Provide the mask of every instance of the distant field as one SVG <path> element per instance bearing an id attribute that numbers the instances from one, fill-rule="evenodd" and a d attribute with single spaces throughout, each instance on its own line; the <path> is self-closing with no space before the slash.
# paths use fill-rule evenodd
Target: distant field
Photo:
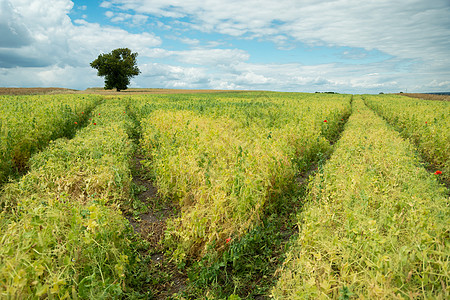
<path id="1" fill-rule="evenodd" d="M 113 95 L 122 95 L 145 94 L 166 94 L 207 93 L 230 92 L 237 92 L 230 90 L 206 90 L 208 89 L 201 90 L 179 89 L 140 88 L 131 88 L 118 92 L 115 90 L 106 90 L 102 88 L 89 88 L 85 90 L 78 90 L 62 88 L 55 88 L 51 87 L 45 88 L 8 88 L 0 87 L 0 95 L 34 95 L 67 93 L 72 94 L 90 94 Z"/>
<path id="2" fill-rule="evenodd" d="M 55 88 L 51 87 L 45 88 L 10 88 L 0 87 L 0 95 L 30 95 L 39 94 L 60 93 L 71 93 L 76 91 L 72 90 L 63 88 Z"/>
<path id="3" fill-rule="evenodd" d="M 121 95 L 144 94 L 188 94 L 209 93 L 232 92 L 237 92 L 232 90 L 215 90 L 201 89 L 197 90 L 189 89 L 171 89 L 149 88 L 131 88 L 118 92 L 115 90 L 106 90 L 102 88 L 89 88 L 83 91 L 78 91 L 78 93 L 92 93 L 106 95 Z"/>
<path id="4" fill-rule="evenodd" d="M 400 95 L 408 97 L 416 98 L 428 100 L 435 100 L 446 101 L 450 101 L 450 95 L 445 95 L 431 94 L 413 93 L 404 93 L 400 94 L 397 95 Z"/>
<path id="5" fill-rule="evenodd" d="M 450 180 L 450 102 L 421 100 L 395 95 L 360 95 L 200 90 L 130 89 L 119 93 L 98 88 L 77 91 L 57 88 L 3 89 L 0 105 L 0 299 L 72 298 L 85 299 L 166 299 L 178 293 L 177 299 L 263 299 L 271 295 L 276 299 L 386 299 L 415 298 L 448 299 L 450 286 L 450 231 L 449 186 Z"/>

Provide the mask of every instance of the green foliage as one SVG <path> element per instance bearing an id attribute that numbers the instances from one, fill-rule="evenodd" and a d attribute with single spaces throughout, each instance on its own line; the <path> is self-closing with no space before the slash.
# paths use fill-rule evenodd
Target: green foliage
<path id="1" fill-rule="evenodd" d="M 82 299 L 149 298 L 156 296 L 155 287 L 170 284 L 171 274 L 151 261 L 149 244 L 136 238 L 121 210 L 146 211 L 144 202 L 133 201 L 132 194 L 140 188 L 132 185 L 130 164 L 137 142 L 145 156 L 145 163 L 161 197 L 153 205 L 163 205 L 165 200 L 179 205 L 181 214 L 169 220 L 164 242 L 168 254 L 181 267 L 190 266 L 190 284 L 184 295 L 188 297 L 240 299 L 264 295 L 274 280 L 274 269 L 286 258 L 279 282 L 272 292 L 275 298 L 299 299 L 328 297 L 340 299 L 369 298 L 448 298 L 449 217 L 448 190 L 436 181 L 436 176 L 425 171 L 414 154 L 414 148 L 402 139 L 356 97 L 352 109 L 349 95 L 244 92 L 188 95 L 142 95 L 123 99 L 68 95 L 60 96 L 2 97 L 0 105 L 1 171 L 4 179 L 16 168 L 13 157 L 22 157 L 30 171 L 19 180 L 4 184 L 0 201 L 0 298 L 78 298 Z M 403 111 L 410 107 L 394 99 L 383 98 L 384 108 L 378 110 L 393 116 L 391 123 L 424 151 L 446 166 L 448 126 L 444 123 L 447 106 L 439 107 L 430 102 L 416 104 L 418 113 L 406 121 Z M 284 255 L 294 207 L 301 207 L 306 199 L 305 210 L 298 215 L 299 237 L 292 244 L 292 249 Z M 317 174 L 310 183 L 307 196 L 302 194 L 306 181 L 302 176 L 318 163 Z M 428 119 L 425 129 L 418 125 L 422 120 L 419 115 Z M 378 99 L 366 97 L 366 101 L 378 105 Z M 337 151 L 327 160 L 334 147 Z"/>
<path id="2" fill-rule="evenodd" d="M 30 211 L 22 213 L 19 220 L 2 220 L 1 226 L 2 232 L 2 242 L 0 246 L 0 265 L 1 277 L 0 295 L 6 298 L 10 297 L 25 298 L 32 296 L 57 295 L 62 296 L 74 294 L 83 299 L 89 299 L 121 294 L 124 280 L 128 256 L 122 251 L 126 248 L 127 238 L 124 234 L 125 230 L 121 215 L 113 212 L 95 200 L 82 205 L 63 196 L 55 198 L 41 196 L 40 203 L 27 202 L 26 206 Z M 26 204 L 21 202 L 21 206 Z"/>
<path id="3" fill-rule="evenodd" d="M 255 103 L 254 97 L 257 93 L 244 93 L 219 97 L 209 103 L 196 100 L 200 97 L 194 95 L 193 99 L 154 104 L 151 113 L 141 121 L 142 131 L 141 147 L 148 160 L 147 165 L 152 171 L 160 194 L 170 201 L 177 201 L 183 212 L 181 217 L 168 221 L 165 243 L 171 250 L 176 260 L 182 262 L 191 257 L 202 256 L 213 242 L 219 252 L 224 248 L 227 237 L 239 238 L 261 222 L 267 208 L 276 197 L 286 191 L 298 173 L 305 170 L 320 157 L 330 152 L 331 146 L 325 137 L 327 130 L 333 131 L 343 125 L 341 120 L 350 112 L 349 96 L 337 95 L 318 96 L 269 93 L 270 97 L 259 97 Z M 134 105 L 140 106 L 137 100 Z"/>
<path id="4" fill-rule="evenodd" d="M 274 273 L 276 269 L 282 262 L 284 258 L 286 244 L 293 229 L 289 228 L 289 215 L 278 215 L 274 214 L 264 220 L 261 225 L 253 229 L 240 239 L 230 239 L 227 244 L 227 248 L 222 254 L 217 253 L 212 246 L 207 253 L 199 262 L 194 264 L 190 271 L 189 277 L 192 284 L 186 292 L 190 297 L 201 298 L 206 294 L 213 298 L 223 299 L 230 295 L 240 296 L 247 299 L 260 295 L 267 295 L 269 289 L 274 283 Z M 290 206 L 289 212 L 294 212 L 295 203 L 285 202 L 286 208 Z"/>
<path id="5" fill-rule="evenodd" d="M 399 131 L 402 137 L 409 139 L 414 143 L 424 159 L 430 164 L 429 168 L 434 172 L 438 170 L 443 174 L 438 174 L 440 178 L 450 184 L 450 125 L 449 119 L 450 113 L 450 102 L 446 101 L 435 101 L 425 100 L 394 95 L 374 96 L 365 94 L 364 99 L 367 105 L 376 111 Z"/>
<path id="6" fill-rule="evenodd" d="M 78 132 L 73 139 L 59 139 L 51 143 L 47 149 L 34 155 L 30 160 L 30 171 L 18 181 L 6 184 L 0 200 L 9 210 L 3 210 L 0 216 L 0 295 L 7 298 L 74 297 L 85 299 L 116 298 L 130 292 L 135 277 L 140 274 L 138 261 L 140 256 L 134 248 L 128 223 L 122 216 L 119 206 L 128 201 L 130 196 L 131 175 L 128 164 L 133 148 L 126 129 L 132 122 L 125 113 L 124 104 L 116 101 L 109 101 L 93 110 L 89 124 Z"/>
<path id="7" fill-rule="evenodd" d="M 86 122 L 90 111 L 101 101 L 101 97 L 90 95 L 77 96 L 73 95 L 52 95 L 49 102 L 49 96 L 0 96 L 0 183 L 5 182 L 9 176 L 13 176 L 18 172 L 24 172 L 28 167 L 28 161 L 32 154 L 46 147 L 50 141 L 54 140 L 61 137 L 72 137 L 75 133 L 77 129 L 82 127 Z"/>
<path id="8" fill-rule="evenodd" d="M 107 54 L 100 54 L 97 59 L 91 62 L 90 66 L 93 68 L 98 70 L 97 75 L 100 76 L 105 76 L 105 89 L 112 89 L 116 87 L 117 91 L 128 89 L 127 88 L 130 83 L 130 78 L 139 75 L 140 71 L 137 65 L 136 58 L 138 54 L 136 53 L 132 53 L 130 49 L 126 48 L 118 48 Z"/>
<path id="9" fill-rule="evenodd" d="M 298 241 L 289 252 L 279 280 L 271 295 L 277 299 L 354 298 L 382 299 L 419 298 L 447 299 L 449 295 L 448 288 L 450 283 L 449 268 L 449 234 L 450 212 L 448 204 L 448 190 L 422 167 L 411 144 L 404 140 L 379 117 L 365 106 L 359 96 L 354 103 L 353 112 L 331 158 L 310 184 L 310 191 L 304 211 L 298 216 L 299 232 Z"/>

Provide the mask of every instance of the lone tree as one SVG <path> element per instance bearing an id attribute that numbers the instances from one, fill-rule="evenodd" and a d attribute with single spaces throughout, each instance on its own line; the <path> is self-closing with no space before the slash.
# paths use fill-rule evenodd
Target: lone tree
<path id="1" fill-rule="evenodd" d="M 132 53 L 130 49 L 126 48 L 118 48 L 107 54 L 100 54 L 97 59 L 90 63 L 91 67 L 98 70 L 97 75 L 100 76 L 105 76 L 105 89 L 111 89 L 116 88 L 118 91 L 127 89 L 127 87 L 130 83 L 130 78 L 139 74 L 140 72 L 136 61 L 137 53 Z"/>

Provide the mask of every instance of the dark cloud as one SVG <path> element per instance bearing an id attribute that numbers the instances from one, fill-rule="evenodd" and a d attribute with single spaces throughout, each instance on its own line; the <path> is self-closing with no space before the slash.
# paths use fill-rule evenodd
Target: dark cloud
<path id="1" fill-rule="evenodd" d="M 32 39 L 27 28 L 17 20 L 19 19 L 17 15 L 14 11 L 9 1 L 4 1 L 0 0 L 0 48 L 17 48 L 28 45 L 32 42 Z"/>
<path id="2" fill-rule="evenodd" d="M 24 55 L 19 55 L 13 52 L 15 51 L 9 49 L 5 51 L 0 51 L 0 68 L 4 68 L 25 67 L 45 67 L 51 65 L 51 61 L 47 60 L 38 59 Z"/>
<path id="3" fill-rule="evenodd" d="M 0 48 L 17 48 L 31 44 L 31 38 L 26 30 L 26 28 L 22 27 L 17 24 L 5 24 L 1 19 L 0 28 Z"/>

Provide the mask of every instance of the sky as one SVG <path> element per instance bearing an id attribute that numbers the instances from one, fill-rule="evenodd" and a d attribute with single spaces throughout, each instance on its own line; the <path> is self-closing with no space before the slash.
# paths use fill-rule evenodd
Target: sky
<path id="1" fill-rule="evenodd" d="M 89 64 L 101 53 L 108 53 L 117 48 L 128 48 L 138 53 L 138 64 L 141 74 L 131 79 L 130 88 L 235 89 L 305 92 L 328 91 L 343 93 L 450 92 L 450 0 L 336 0 L 332 1 L 318 0 L 111 0 L 107 1 L 83 0 L 0 0 L 0 87 L 62 87 L 83 90 L 87 88 L 104 86 L 104 81 Z"/>

